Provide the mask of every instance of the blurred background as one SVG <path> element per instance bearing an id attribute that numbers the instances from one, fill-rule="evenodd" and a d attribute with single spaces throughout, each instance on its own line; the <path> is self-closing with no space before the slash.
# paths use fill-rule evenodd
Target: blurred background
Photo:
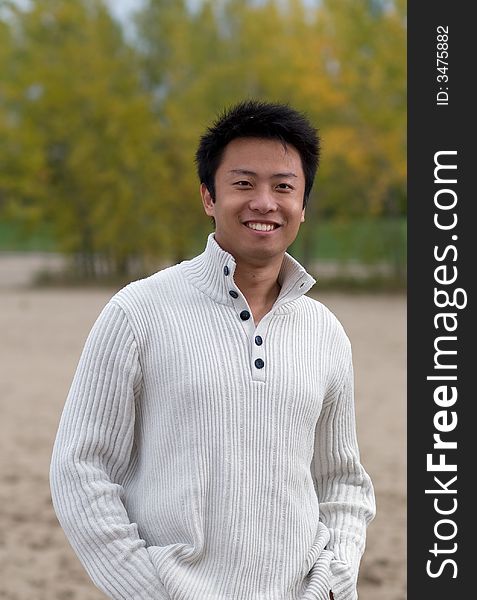
<path id="1" fill-rule="evenodd" d="M 406 2 L 397 0 L 75 0 L 0 0 L 0 457 L 0 598 L 11 600 L 98 600 L 104 596 L 94 589 L 65 540 L 52 511 L 48 485 L 48 464 L 60 414 L 86 335 L 103 305 L 122 284 L 201 252 L 212 226 L 202 211 L 193 159 L 200 133 L 226 106 L 248 97 L 287 102 L 307 114 L 322 135 L 322 159 L 302 230 L 291 251 L 319 281 L 311 293 L 335 312 L 350 336 L 354 350 L 358 431 L 363 461 L 375 484 L 379 514 L 370 528 L 360 578 L 360 599 L 403 600 L 405 595 L 405 350 L 406 218 Z"/>

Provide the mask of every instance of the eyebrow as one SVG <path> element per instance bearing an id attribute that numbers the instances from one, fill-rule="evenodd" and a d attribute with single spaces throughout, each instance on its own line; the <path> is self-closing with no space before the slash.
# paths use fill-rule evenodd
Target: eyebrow
<path id="1" fill-rule="evenodd" d="M 245 175 L 256 176 L 257 176 L 257 173 L 246 169 L 233 169 L 229 171 L 229 173 Z M 297 178 L 296 174 L 292 172 L 287 172 L 283 173 L 276 173 L 272 175 L 272 177 L 277 178 L 282 178 L 293 177 Z"/>

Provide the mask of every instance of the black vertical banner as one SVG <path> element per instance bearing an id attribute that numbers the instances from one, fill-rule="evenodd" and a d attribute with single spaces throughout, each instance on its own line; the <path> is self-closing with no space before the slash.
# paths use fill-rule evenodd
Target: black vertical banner
<path id="1" fill-rule="evenodd" d="M 408 327 L 408 598 L 440 600 L 474 597 L 477 494 L 473 490 L 477 441 L 477 425 L 472 407 L 477 401 L 474 382 L 477 372 L 475 341 L 477 327 L 471 325 L 475 316 L 475 279 L 477 275 L 477 220 L 473 219 L 477 197 L 470 184 L 477 171 L 477 154 L 471 141 L 476 135 L 476 109 L 473 96 L 477 81 L 475 58 L 476 25 L 470 14 L 473 2 L 413 1 L 408 6 Z"/>

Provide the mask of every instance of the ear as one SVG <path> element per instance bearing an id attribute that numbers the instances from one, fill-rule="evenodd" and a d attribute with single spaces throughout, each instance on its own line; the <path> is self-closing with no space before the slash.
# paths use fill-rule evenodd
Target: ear
<path id="1" fill-rule="evenodd" d="M 303 208 L 300 222 L 303 223 L 305 220 L 305 208 Z"/>
<path id="2" fill-rule="evenodd" d="M 204 183 L 201 183 L 200 188 L 200 192 L 205 213 L 209 216 L 215 216 L 215 204 L 212 199 L 212 197 L 208 189 Z"/>

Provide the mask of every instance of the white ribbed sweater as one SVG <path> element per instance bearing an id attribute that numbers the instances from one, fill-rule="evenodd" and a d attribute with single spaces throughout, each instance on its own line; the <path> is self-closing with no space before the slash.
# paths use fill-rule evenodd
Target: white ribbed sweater
<path id="1" fill-rule="evenodd" d="M 204 253 L 125 287 L 106 305 L 87 339 L 61 419 L 52 457 L 50 478 L 53 501 L 57 516 L 70 542 L 95 584 L 113 600 L 328 600 L 331 588 L 337 600 L 355 600 L 359 562 L 364 548 L 366 526 L 375 513 L 372 482 L 359 461 L 353 402 L 353 379 L 349 341 L 336 318 L 322 304 L 303 295 L 315 280 L 287 253 L 279 277 L 281 292 L 271 311 L 255 327 L 248 303 L 234 282 L 235 260 L 220 247 L 211 233 Z"/>

